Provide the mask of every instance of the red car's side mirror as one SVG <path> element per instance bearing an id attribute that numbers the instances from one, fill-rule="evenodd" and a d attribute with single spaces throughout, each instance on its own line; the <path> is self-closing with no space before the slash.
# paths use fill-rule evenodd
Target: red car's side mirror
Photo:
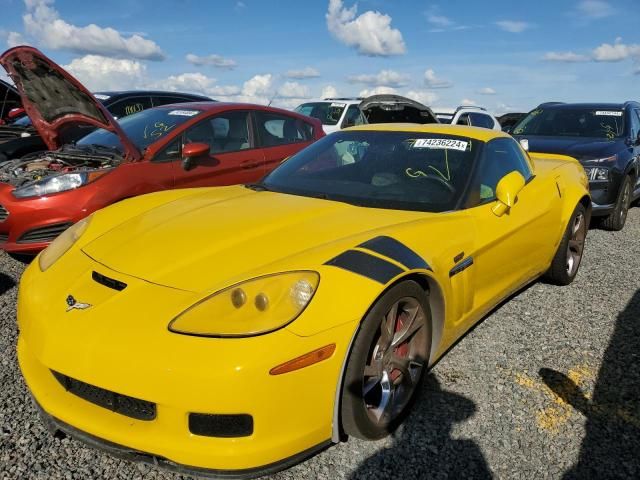
<path id="1" fill-rule="evenodd" d="M 11 109 L 8 113 L 8 118 L 10 119 L 14 119 L 19 116 L 20 116 L 25 113 L 25 110 L 22 108 L 13 108 L 15 109 Z"/>
<path id="2" fill-rule="evenodd" d="M 183 158 L 182 165 L 184 170 L 188 171 L 195 167 L 197 163 L 197 159 L 200 158 L 209 156 L 210 150 L 210 146 L 205 143 L 190 143 L 183 146 L 182 155 Z"/>

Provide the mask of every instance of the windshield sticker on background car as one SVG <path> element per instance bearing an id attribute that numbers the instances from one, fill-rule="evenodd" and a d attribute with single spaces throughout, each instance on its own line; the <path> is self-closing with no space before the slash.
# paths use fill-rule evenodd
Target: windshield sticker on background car
<path id="1" fill-rule="evenodd" d="M 334 107 L 343 108 L 347 105 L 343 103 L 331 103 L 330 107 Z"/>
<path id="2" fill-rule="evenodd" d="M 623 112 L 621 111 L 596 111 L 595 114 L 597 116 L 608 116 L 619 117 L 623 116 Z"/>
<path id="3" fill-rule="evenodd" d="M 95 94 L 94 96 L 96 99 L 104 101 L 104 100 L 108 100 L 110 97 L 109 95 L 99 94 Z"/>
<path id="4" fill-rule="evenodd" d="M 200 111 L 192 110 L 173 110 L 168 113 L 168 115 L 181 116 L 187 116 L 189 117 L 197 115 Z"/>
<path id="5" fill-rule="evenodd" d="M 412 143 L 412 148 L 444 149 L 449 149 L 462 151 L 466 151 L 469 143 L 465 141 L 450 139 L 443 139 L 430 138 L 426 139 L 417 139 Z"/>
<path id="6" fill-rule="evenodd" d="M 141 111 L 144 110 L 144 105 L 140 103 L 139 103 L 134 104 L 125 106 L 125 116 L 127 116 Z"/>

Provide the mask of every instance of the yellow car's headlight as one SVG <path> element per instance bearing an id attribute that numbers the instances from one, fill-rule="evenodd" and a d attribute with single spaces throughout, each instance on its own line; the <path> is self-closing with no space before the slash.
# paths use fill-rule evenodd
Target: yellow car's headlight
<path id="1" fill-rule="evenodd" d="M 42 272 L 46 270 L 58 260 L 64 253 L 70 249 L 73 245 L 82 235 L 86 230 L 92 217 L 89 216 L 71 226 L 55 239 L 39 256 L 39 265 Z"/>
<path id="2" fill-rule="evenodd" d="M 173 319 L 169 325 L 169 331 L 183 334 L 218 337 L 240 337 L 258 335 L 279 329 L 296 319 L 306 307 L 314 295 L 319 283 L 319 274 L 311 271 L 298 271 L 264 276 L 240 283 L 215 293 L 203 299 Z"/>

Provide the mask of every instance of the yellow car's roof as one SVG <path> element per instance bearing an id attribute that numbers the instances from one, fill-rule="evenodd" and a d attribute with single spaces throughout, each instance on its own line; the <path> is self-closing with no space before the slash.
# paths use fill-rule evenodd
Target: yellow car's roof
<path id="1" fill-rule="evenodd" d="M 500 131 L 483 128 L 466 126 L 442 124 L 424 124 L 402 123 L 389 123 L 385 124 L 369 124 L 351 127 L 344 131 L 380 131 L 403 132 L 413 132 L 443 134 L 453 135 L 467 137 L 481 141 L 486 142 L 498 137 L 509 137 L 509 135 Z"/>

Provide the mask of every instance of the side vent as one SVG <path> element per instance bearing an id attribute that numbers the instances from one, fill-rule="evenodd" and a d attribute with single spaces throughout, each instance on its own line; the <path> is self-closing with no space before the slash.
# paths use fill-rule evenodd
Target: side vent
<path id="1" fill-rule="evenodd" d="M 95 271 L 92 271 L 92 279 L 98 283 L 114 290 L 120 291 L 124 290 L 127 286 L 127 284 L 118 280 L 110 278 Z"/>

